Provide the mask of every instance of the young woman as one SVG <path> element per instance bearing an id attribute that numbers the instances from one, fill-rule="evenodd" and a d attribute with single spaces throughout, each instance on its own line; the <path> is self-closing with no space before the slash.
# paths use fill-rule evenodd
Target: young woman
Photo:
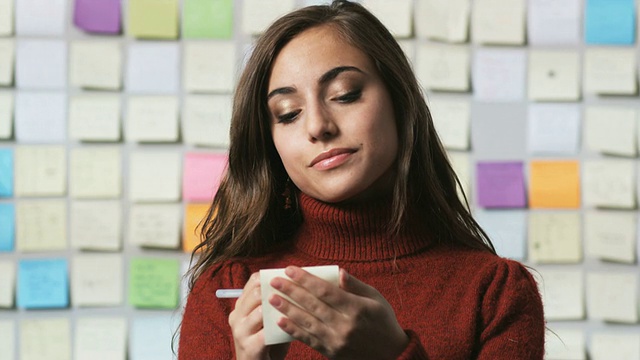
<path id="1" fill-rule="evenodd" d="M 237 86 L 234 102 L 228 172 L 219 189 L 203 227 L 204 238 L 199 247 L 200 255 L 192 270 L 192 288 L 182 322 L 178 352 L 181 359 L 425 359 L 543 359 L 545 324 L 541 301 L 534 279 L 521 264 L 497 256 L 490 242 L 456 194 L 457 179 L 440 144 L 421 90 L 400 47 L 382 24 L 359 4 L 335 0 L 331 5 L 303 8 L 279 19 L 261 36 Z M 283 315 L 276 324 L 297 341 L 291 343 L 265 347 L 260 292 L 256 271 L 267 268 L 285 268 L 289 280 L 275 277 L 270 284 L 299 304 L 274 294 L 267 300 Z M 334 264 L 341 268 L 338 287 L 308 273 L 299 267 Z M 223 288 L 244 288 L 238 300 L 216 299 L 215 290 Z"/>

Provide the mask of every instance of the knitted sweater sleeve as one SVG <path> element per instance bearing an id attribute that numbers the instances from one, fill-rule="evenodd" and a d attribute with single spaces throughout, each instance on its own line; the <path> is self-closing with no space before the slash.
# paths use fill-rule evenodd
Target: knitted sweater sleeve
<path id="1" fill-rule="evenodd" d="M 499 359 L 543 359 L 545 326 L 542 301 L 535 281 L 525 267 L 518 262 L 502 259 L 489 271 L 485 272 L 486 290 L 482 299 L 481 312 L 482 329 L 479 338 L 478 360 Z"/>
<path id="2" fill-rule="evenodd" d="M 235 264 L 216 265 L 202 273 L 189 294 L 181 325 L 178 352 L 178 360 L 225 359 L 233 359 L 234 347 L 228 322 L 228 316 L 234 307 L 235 299 L 218 299 L 215 295 L 216 290 L 222 288 L 242 288 L 251 274 L 246 267 Z"/>

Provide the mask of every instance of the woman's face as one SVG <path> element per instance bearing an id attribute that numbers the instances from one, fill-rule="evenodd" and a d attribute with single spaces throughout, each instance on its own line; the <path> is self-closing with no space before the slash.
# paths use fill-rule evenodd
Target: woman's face
<path id="1" fill-rule="evenodd" d="M 308 195 L 325 202 L 336 202 L 364 199 L 382 192 L 388 192 L 392 188 L 395 174 L 393 165 L 398 151 L 397 131 L 391 98 L 371 59 L 361 51 L 342 40 L 331 26 L 324 25 L 306 30 L 290 41 L 281 51 L 274 62 L 268 88 L 268 105 L 270 112 L 273 141 L 290 178 L 299 189 Z"/>

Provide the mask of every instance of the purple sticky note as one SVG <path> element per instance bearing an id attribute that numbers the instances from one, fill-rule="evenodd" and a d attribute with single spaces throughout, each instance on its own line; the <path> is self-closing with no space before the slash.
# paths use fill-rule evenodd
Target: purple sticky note
<path id="1" fill-rule="evenodd" d="M 75 0 L 74 13 L 74 24 L 79 28 L 85 31 L 90 32 L 112 34 L 119 34 L 121 29 L 121 0 Z"/>
<path id="2" fill-rule="evenodd" d="M 478 162 L 476 172 L 478 200 L 480 206 L 487 208 L 522 208 L 526 207 L 526 199 L 524 181 L 523 166 L 523 162 Z"/>

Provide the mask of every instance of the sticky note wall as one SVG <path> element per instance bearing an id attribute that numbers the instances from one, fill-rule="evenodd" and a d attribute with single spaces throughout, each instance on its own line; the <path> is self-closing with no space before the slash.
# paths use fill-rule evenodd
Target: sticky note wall
<path id="1" fill-rule="evenodd" d="M 201 239 L 199 225 L 226 169 L 233 89 L 256 36 L 277 17 L 298 7 L 326 2 L 321 0 L 0 0 L 0 335 L 0 359 L 172 359 L 171 343 L 188 292 L 184 276 L 193 250 Z M 549 330 L 546 350 L 548 359 L 640 359 L 638 266 L 638 159 L 640 147 L 638 71 L 638 0 L 360 0 L 391 30 L 414 67 L 439 133 L 477 220 L 492 239 L 498 254 L 529 264 L 540 285 Z"/>

